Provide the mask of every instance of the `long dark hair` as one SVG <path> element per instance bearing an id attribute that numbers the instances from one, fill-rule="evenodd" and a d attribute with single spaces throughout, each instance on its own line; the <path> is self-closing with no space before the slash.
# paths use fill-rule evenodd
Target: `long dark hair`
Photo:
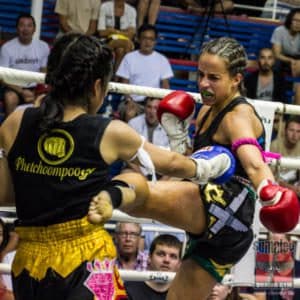
<path id="1" fill-rule="evenodd" d="M 71 33 L 63 36 L 56 41 L 48 58 L 47 70 L 45 82 L 51 86 L 51 90 L 44 100 L 41 106 L 41 121 L 39 126 L 43 130 L 49 130 L 62 120 L 64 107 L 68 104 L 89 108 L 94 83 L 96 79 L 101 79 L 102 87 L 105 91 L 112 75 L 113 65 L 113 56 L 111 50 L 101 44 L 97 38 L 77 33 Z"/>

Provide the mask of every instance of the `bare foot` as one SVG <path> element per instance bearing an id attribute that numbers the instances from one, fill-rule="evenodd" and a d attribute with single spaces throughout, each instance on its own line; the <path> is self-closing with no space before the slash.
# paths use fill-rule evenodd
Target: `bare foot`
<path id="1" fill-rule="evenodd" d="M 109 194 L 105 191 L 101 191 L 99 194 L 94 197 L 93 198 L 90 204 L 88 213 L 87 217 L 90 223 L 97 224 L 105 223 L 108 220 L 112 217 L 113 209 L 112 203 Z"/>

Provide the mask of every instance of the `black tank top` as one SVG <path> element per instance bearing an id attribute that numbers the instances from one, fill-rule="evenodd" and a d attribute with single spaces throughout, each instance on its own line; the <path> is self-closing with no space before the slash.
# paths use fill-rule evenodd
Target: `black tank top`
<path id="1" fill-rule="evenodd" d="M 15 192 L 17 215 L 20 225 L 41 226 L 64 222 L 69 220 L 81 218 L 86 215 L 91 197 L 98 193 L 108 180 L 108 166 L 104 161 L 99 152 L 99 144 L 106 128 L 110 121 L 99 116 L 84 114 L 69 122 L 62 122 L 48 133 L 42 133 L 38 127 L 41 111 L 37 108 L 27 108 L 24 113 L 19 131 L 15 141 L 8 156 L 8 161 L 12 176 Z"/>
<path id="2" fill-rule="evenodd" d="M 232 101 L 218 114 L 210 125 L 207 130 L 202 133 L 200 133 L 203 126 L 211 111 L 211 109 L 208 110 L 199 124 L 199 128 L 195 135 L 194 142 L 194 151 L 203 147 L 214 145 L 220 145 L 226 148 L 231 151 L 231 145 L 226 144 L 221 144 L 215 141 L 214 141 L 213 137 L 227 112 L 232 111 L 237 105 L 244 104 L 251 105 L 249 106 L 253 107 L 245 98 L 241 97 L 237 97 Z M 236 170 L 236 175 L 241 176 L 245 178 L 248 178 L 240 162 L 236 157 L 237 161 Z M 257 140 L 260 145 L 264 150 L 265 146 L 265 132 L 264 129 L 262 134 Z M 261 120 L 254 108 L 253 108 L 257 117 Z"/>

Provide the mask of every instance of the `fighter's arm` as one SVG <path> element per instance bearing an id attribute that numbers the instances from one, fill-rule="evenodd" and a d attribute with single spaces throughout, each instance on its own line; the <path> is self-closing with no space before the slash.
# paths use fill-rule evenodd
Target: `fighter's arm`
<path id="1" fill-rule="evenodd" d="M 240 105 L 239 109 L 228 114 L 222 123 L 222 127 L 228 140 L 229 144 L 233 144 L 234 142 L 244 138 L 251 138 L 256 140 L 261 134 L 263 129 L 261 123 L 253 112 L 251 108 L 246 105 L 242 107 Z M 254 145 L 250 144 L 244 144 L 237 148 L 236 154 L 255 188 L 258 188 L 259 184 L 265 179 L 269 179 L 274 181 L 274 177 L 272 172 L 268 165 L 264 162 L 262 154 L 258 147 Z"/>
<path id="2" fill-rule="evenodd" d="M 100 144 L 100 152 L 107 163 L 111 163 L 119 159 L 126 161 L 130 161 L 136 154 L 138 150 L 142 145 L 142 137 L 133 129 L 125 123 L 120 121 L 115 120 L 110 123 L 105 132 L 102 140 Z M 157 172 L 168 175 L 183 178 L 193 178 L 196 174 L 196 165 L 191 159 L 177 153 L 162 149 L 145 141 L 143 148 L 150 156 L 152 160 Z"/>
<path id="3" fill-rule="evenodd" d="M 179 177 L 183 177 L 192 178 L 196 173 L 196 164 L 190 159 L 179 154 L 161 149 L 147 142 L 142 146 L 142 138 L 128 125 L 120 121 L 114 120 L 107 127 L 99 146 L 99 150 L 105 161 L 109 164 L 119 159 L 126 161 L 130 161 L 137 153 L 141 146 L 150 156 L 155 166 L 157 171 Z M 94 196 L 89 206 L 88 219 L 91 223 L 99 224 L 104 222 L 112 216 L 113 208 L 118 208 L 127 211 L 137 205 L 147 197 L 148 191 L 148 186 L 145 179 L 142 175 L 135 173 L 126 173 L 118 176 L 110 183 L 98 194 Z M 130 189 L 130 185 L 135 187 Z M 140 163 L 136 159 L 135 162 Z"/>
<path id="4" fill-rule="evenodd" d="M 252 183 L 256 189 L 258 197 L 262 206 L 260 213 L 260 219 L 263 225 L 272 232 L 284 233 L 292 230 L 298 224 L 300 211 L 300 207 L 298 198 L 296 194 L 293 190 L 281 186 L 275 182 L 272 172 L 268 165 L 264 162 L 262 153 L 258 146 L 252 144 L 242 143 L 236 150 L 236 154 L 241 162 Z M 237 112 L 233 111 L 225 124 L 225 130 L 229 135 L 231 143 L 244 138 L 255 139 L 262 133 L 262 124 L 254 114 L 246 108 Z"/>

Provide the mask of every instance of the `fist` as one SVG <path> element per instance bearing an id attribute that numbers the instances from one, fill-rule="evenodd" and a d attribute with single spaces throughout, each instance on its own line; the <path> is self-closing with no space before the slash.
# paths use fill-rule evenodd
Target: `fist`
<path id="1" fill-rule="evenodd" d="M 258 189 L 258 194 L 262 207 L 260 211 L 260 219 L 263 225 L 272 232 L 279 233 L 283 233 L 288 232 L 294 229 L 298 223 L 300 210 L 299 201 L 297 196 L 295 192 L 290 189 L 280 186 L 268 180 L 264 180 L 260 185 Z"/>
<path id="2" fill-rule="evenodd" d="M 181 91 L 176 91 L 169 94 L 163 98 L 160 102 L 157 112 L 158 119 L 168 136 L 171 150 L 185 155 L 187 149 L 191 144 L 188 132 L 190 122 L 194 115 L 195 102 L 192 96 L 185 92 Z"/>

